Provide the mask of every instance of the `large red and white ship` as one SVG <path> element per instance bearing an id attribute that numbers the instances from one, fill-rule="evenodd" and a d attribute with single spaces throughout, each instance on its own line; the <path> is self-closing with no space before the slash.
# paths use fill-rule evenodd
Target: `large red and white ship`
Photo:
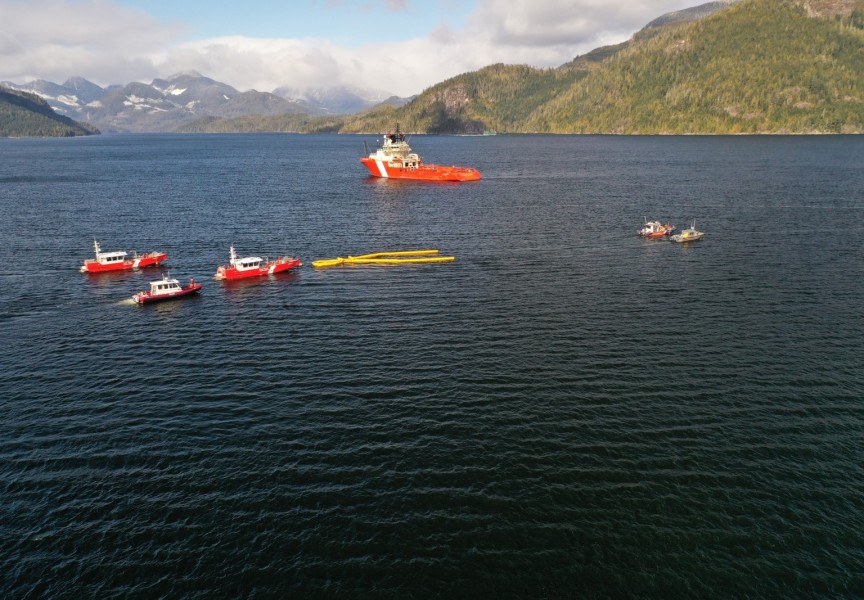
<path id="1" fill-rule="evenodd" d="M 385 134 L 381 146 L 375 151 L 360 159 L 361 163 L 366 166 L 373 176 L 385 178 L 442 181 L 473 181 L 481 179 L 481 173 L 476 169 L 468 167 L 452 166 L 444 166 L 432 164 L 424 164 L 419 155 L 413 152 L 407 142 L 406 135 L 401 132 L 397 123 L 395 133 Z"/>
<path id="2" fill-rule="evenodd" d="M 269 275 L 285 271 L 302 265 L 300 260 L 292 257 L 284 256 L 271 261 L 257 256 L 238 258 L 233 244 L 230 248 L 230 261 L 228 265 L 218 267 L 215 278 L 221 280 L 231 280 L 257 276 Z"/>
<path id="3" fill-rule="evenodd" d="M 102 252 L 99 243 L 94 239 L 95 259 L 86 259 L 80 269 L 81 273 L 95 273 L 122 270 L 128 270 L 156 266 L 169 257 L 166 252 L 151 252 L 140 256 L 133 252 L 133 256 L 127 259 L 127 251 Z"/>

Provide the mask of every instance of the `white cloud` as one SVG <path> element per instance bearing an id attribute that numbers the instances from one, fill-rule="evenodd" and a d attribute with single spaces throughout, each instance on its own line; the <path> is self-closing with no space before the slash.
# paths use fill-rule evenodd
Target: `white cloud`
<path id="1" fill-rule="evenodd" d="M 126 82 L 133 78 L 153 76 L 156 72 L 148 55 L 155 49 L 160 49 L 177 40 L 183 30 L 182 25 L 158 22 L 144 12 L 120 6 L 108 0 L 85 0 L 77 3 L 65 0 L 0 0 L 0 77 L 20 81 L 37 78 L 61 81 L 71 76 L 80 75 L 106 83 Z"/>
<path id="2" fill-rule="evenodd" d="M 410 4 L 408 0 L 385 0 L 385 7 L 389 10 L 394 12 L 398 12 L 407 10 Z"/>
<path id="3" fill-rule="evenodd" d="M 181 26 L 158 22 L 143 12 L 114 4 L 111 0 L 0 0 L 0 79 L 19 81 L 41 78 L 59 82 L 77 74 L 101 84 L 145 81 L 192 69 L 242 90 L 271 91 L 278 87 L 302 88 L 345 84 L 407 96 L 450 77 L 494 63 L 557 66 L 600 45 L 622 41 L 652 19 L 664 13 L 698 3 L 685 0 L 664 0 L 635 4 L 630 0 L 479 0 L 463 29 L 430 22 L 428 35 L 408 41 L 376 42 L 352 49 L 325 39 L 270 39 L 236 36 L 180 43 Z M 410 8 L 409 0 L 375 0 L 394 12 Z"/>
<path id="4" fill-rule="evenodd" d="M 299 85 L 324 86 L 335 83 L 342 83 L 354 53 L 325 40 L 314 40 L 268 39 L 233 36 L 187 43 L 167 51 L 159 62 L 160 69 L 166 73 L 194 69 L 215 79 L 228 83 L 241 90 L 254 89 L 261 91 L 270 91 L 282 85 Z"/>
<path id="5" fill-rule="evenodd" d="M 654 18 L 671 11 L 698 4 L 698 0 L 655 0 L 651 2 L 635 2 L 629 0 L 523 0 L 479 0 L 476 9 L 470 18 L 471 28 L 496 48 L 528 50 L 533 49 L 549 49 L 559 53 L 583 53 L 601 45 L 623 41 Z"/>

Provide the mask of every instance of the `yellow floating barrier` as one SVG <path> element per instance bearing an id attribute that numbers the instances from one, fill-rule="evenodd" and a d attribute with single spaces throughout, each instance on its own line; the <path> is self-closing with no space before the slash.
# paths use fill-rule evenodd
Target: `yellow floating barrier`
<path id="1" fill-rule="evenodd" d="M 348 258 L 363 259 L 373 259 L 387 257 L 412 256 L 422 256 L 435 255 L 439 254 L 439 250 L 435 249 L 428 249 L 426 250 L 414 250 L 404 251 L 382 252 L 367 254 Z"/>
<path id="2" fill-rule="evenodd" d="M 324 267 L 339 266 L 343 264 L 345 259 L 341 257 L 338 257 L 334 259 L 328 259 L 313 261 L 313 267 Z"/>
<path id="3" fill-rule="evenodd" d="M 455 260 L 454 256 L 421 257 L 413 258 L 371 258 L 352 257 L 350 256 L 344 261 L 349 264 L 394 264 L 427 263 L 431 263 L 450 262 Z"/>
<path id="4" fill-rule="evenodd" d="M 332 259 L 325 259 L 313 261 L 313 266 L 317 268 L 358 264 L 376 264 L 389 265 L 448 262 L 455 261 L 455 256 L 437 256 L 440 250 L 417 250 L 413 251 L 403 251 L 379 252 L 357 256 L 339 257 Z"/>

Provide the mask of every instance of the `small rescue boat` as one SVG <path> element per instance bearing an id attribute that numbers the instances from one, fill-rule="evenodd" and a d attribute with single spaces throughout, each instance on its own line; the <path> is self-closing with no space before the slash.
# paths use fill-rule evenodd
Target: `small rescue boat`
<path id="1" fill-rule="evenodd" d="M 150 282 L 150 291 L 144 291 L 136 293 L 132 297 L 133 301 L 140 304 L 146 304 L 161 301 L 176 299 L 199 292 L 203 286 L 195 282 L 194 278 L 190 278 L 188 285 L 182 287 L 177 279 L 169 278 L 168 275 L 163 275 L 163 279 Z"/>
<path id="2" fill-rule="evenodd" d="M 157 266 L 169 256 L 163 252 L 151 252 L 140 256 L 133 252 L 133 258 L 127 258 L 127 251 L 102 252 L 99 244 L 94 238 L 95 259 L 86 259 L 80 269 L 81 273 L 96 273 L 123 270 L 129 270 Z"/>
<path id="3" fill-rule="evenodd" d="M 256 256 L 238 258 L 233 244 L 230 248 L 230 263 L 219 267 L 214 277 L 218 280 L 231 280 L 257 276 L 269 275 L 281 272 L 297 267 L 302 266 L 302 262 L 296 258 L 284 256 L 272 261 Z"/>
<path id="4" fill-rule="evenodd" d="M 704 233 L 695 229 L 695 220 L 690 228 L 683 230 L 680 234 L 672 235 L 670 240 L 680 243 L 696 241 L 703 237 Z"/>
<path id="5" fill-rule="evenodd" d="M 675 226 L 668 224 L 663 224 L 658 221 L 649 222 L 646 220 L 642 229 L 638 232 L 641 237 L 652 239 L 661 238 L 665 236 L 670 236 L 676 230 Z"/>
<path id="6" fill-rule="evenodd" d="M 432 164 L 424 164 L 419 155 L 413 152 L 407 142 L 405 134 L 401 132 L 397 122 L 395 133 L 384 134 L 382 145 L 375 151 L 360 159 L 361 163 L 365 166 L 373 176 L 385 178 L 439 181 L 473 181 L 481 179 L 481 173 L 475 168 L 456 166 L 444 166 Z"/>

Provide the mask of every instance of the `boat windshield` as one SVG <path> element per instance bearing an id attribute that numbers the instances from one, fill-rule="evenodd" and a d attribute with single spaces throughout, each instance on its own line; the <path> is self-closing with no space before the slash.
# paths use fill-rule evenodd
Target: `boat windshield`
<path id="1" fill-rule="evenodd" d="M 112 252 L 108 253 L 100 253 L 98 257 L 100 262 L 105 263 L 123 262 L 127 253 L 125 252 Z"/>
<path id="2" fill-rule="evenodd" d="M 178 281 L 174 280 L 172 281 L 159 281 L 151 283 L 151 291 L 162 292 L 176 290 L 180 288 Z"/>

